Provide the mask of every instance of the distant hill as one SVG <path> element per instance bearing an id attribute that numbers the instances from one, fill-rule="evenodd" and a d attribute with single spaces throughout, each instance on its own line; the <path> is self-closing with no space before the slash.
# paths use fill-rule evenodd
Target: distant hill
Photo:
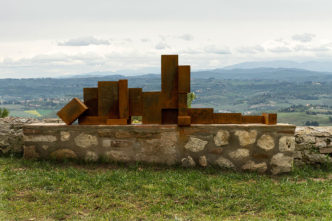
<path id="1" fill-rule="evenodd" d="M 219 69 L 200 71 L 192 72 L 191 75 L 193 79 L 207 79 L 211 78 L 220 79 L 230 79 L 253 80 L 264 80 L 271 79 L 269 80 L 290 81 L 300 82 L 307 81 L 332 81 L 332 73 L 326 72 L 309 71 L 309 70 L 290 68 L 255 68 L 245 69 L 239 68 L 237 69 Z M 92 72 L 90 73 L 81 74 L 65 77 L 68 78 L 98 78 L 96 79 L 104 78 L 121 79 L 125 78 L 134 79 L 138 78 L 143 79 L 161 78 L 159 73 L 136 75 L 134 76 L 126 76 L 126 74 L 120 75 L 119 73 L 111 72 Z"/>
<path id="2" fill-rule="evenodd" d="M 224 79 L 240 79 L 242 80 L 267 79 L 285 81 L 332 81 L 332 73 L 324 72 L 318 72 L 305 70 L 301 69 L 279 68 L 254 68 L 252 69 L 218 69 L 205 71 L 193 72 L 192 74 L 192 78 L 201 78 L 205 79 L 209 78 Z"/>
<path id="3" fill-rule="evenodd" d="M 246 62 L 224 67 L 224 69 L 245 69 L 266 68 L 279 68 L 296 69 L 300 69 L 313 71 L 322 72 L 332 72 L 332 61 L 313 61 L 299 62 L 284 60 L 273 60 L 275 61 Z"/>

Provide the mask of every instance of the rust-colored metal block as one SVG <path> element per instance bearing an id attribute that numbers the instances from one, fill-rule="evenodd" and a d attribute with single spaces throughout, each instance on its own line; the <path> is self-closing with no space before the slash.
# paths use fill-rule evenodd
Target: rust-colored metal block
<path id="1" fill-rule="evenodd" d="M 189 93 L 190 91 L 190 66 L 188 65 L 179 66 L 178 67 L 178 92 L 181 93 L 186 92 L 184 93 Z"/>
<path id="2" fill-rule="evenodd" d="M 161 73 L 162 101 L 161 108 L 177 108 L 178 102 L 178 55 L 162 55 L 161 58 Z"/>
<path id="3" fill-rule="evenodd" d="M 177 124 L 178 110 L 179 109 L 162 109 L 162 124 Z"/>
<path id="4" fill-rule="evenodd" d="M 57 114 L 67 125 L 71 125 L 74 121 L 88 109 L 88 107 L 82 102 L 77 98 L 73 98 L 70 102 L 63 107 Z"/>
<path id="5" fill-rule="evenodd" d="M 128 119 L 129 117 L 129 99 L 128 84 L 128 80 L 119 80 L 118 84 L 119 88 L 119 116 L 120 120 L 121 118 Z"/>
<path id="6" fill-rule="evenodd" d="M 107 119 L 106 124 L 109 125 L 127 125 L 127 119 L 125 118 L 121 118 L 123 119 Z"/>
<path id="7" fill-rule="evenodd" d="M 112 81 L 102 81 L 98 82 L 98 115 L 101 116 L 107 116 L 110 118 L 118 118 L 119 114 L 119 105 L 118 86 L 118 82 Z"/>
<path id="8" fill-rule="evenodd" d="M 178 115 L 181 116 L 186 116 L 188 115 L 187 110 L 187 93 L 185 92 L 181 93 L 178 93 Z"/>
<path id="9" fill-rule="evenodd" d="M 242 114 L 240 113 L 214 113 L 214 124 L 241 124 L 242 122 Z"/>
<path id="10" fill-rule="evenodd" d="M 106 125 L 106 122 L 108 118 L 107 116 L 80 116 L 78 119 L 79 126 L 80 125 Z"/>
<path id="11" fill-rule="evenodd" d="M 84 103 L 88 108 L 88 109 L 84 114 L 88 116 L 97 116 L 98 114 L 98 88 L 83 88 L 83 91 Z"/>
<path id="12" fill-rule="evenodd" d="M 213 108 L 187 108 L 188 114 L 191 118 L 191 124 L 213 124 L 214 120 Z"/>
<path id="13" fill-rule="evenodd" d="M 159 92 L 143 92 L 143 108 L 142 123 L 145 124 L 161 124 L 161 112 L 160 101 L 161 93 Z"/>
<path id="14" fill-rule="evenodd" d="M 243 116 L 239 113 L 213 113 L 213 108 L 188 108 L 187 101 L 187 97 L 190 90 L 190 66 L 186 65 L 178 66 L 178 55 L 161 55 L 161 92 L 142 92 L 142 88 L 132 88 L 128 89 L 128 80 L 110 81 L 104 81 L 98 82 L 98 88 L 84 88 L 84 104 L 76 98 L 71 101 L 62 109 L 58 112 L 58 116 L 69 125 L 78 118 L 79 124 L 88 125 L 96 125 L 100 124 L 119 125 L 131 124 L 131 120 L 133 116 L 142 116 L 142 120 L 143 124 L 177 124 L 180 126 L 188 126 L 191 124 L 238 124 L 244 123 L 248 124 L 255 123 L 272 125 L 277 123 L 277 115 L 264 113 L 262 116 Z"/>
<path id="15" fill-rule="evenodd" d="M 142 88 L 129 88 L 129 115 L 132 116 L 142 116 L 143 114 L 143 101 Z"/>
<path id="16" fill-rule="evenodd" d="M 245 124 L 264 124 L 264 117 L 262 116 L 254 116 L 248 115 L 246 116 L 242 116 L 242 123 Z"/>
<path id="17" fill-rule="evenodd" d="M 264 118 L 264 123 L 268 125 L 273 125 L 277 124 L 277 114 L 273 113 L 263 113 L 262 115 Z"/>
<path id="18" fill-rule="evenodd" d="M 177 123 L 178 121 L 178 126 L 190 126 L 191 122 L 191 117 L 189 116 L 178 116 Z"/>

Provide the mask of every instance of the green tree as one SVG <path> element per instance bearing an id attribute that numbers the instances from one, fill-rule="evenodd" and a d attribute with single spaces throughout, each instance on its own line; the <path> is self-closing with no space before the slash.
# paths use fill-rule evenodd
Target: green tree
<path id="1" fill-rule="evenodd" d="M 194 92 L 191 92 L 187 94 L 187 105 L 190 109 L 192 102 L 193 101 L 196 99 L 196 96 Z"/>
<path id="2" fill-rule="evenodd" d="M 8 116 L 9 115 L 9 111 L 5 108 L 0 108 L 0 118 L 4 118 Z"/>

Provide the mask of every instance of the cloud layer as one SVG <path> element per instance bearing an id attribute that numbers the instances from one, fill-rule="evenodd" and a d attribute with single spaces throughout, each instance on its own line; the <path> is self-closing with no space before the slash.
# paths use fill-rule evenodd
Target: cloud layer
<path id="1" fill-rule="evenodd" d="M 315 35 L 316 34 L 302 33 L 264 40 L 252 45 L 249 45 L 239 42 L 230 46 L 226 43 L 222 43 L 216 39 L 204 38 L 186 33 L 174 35 L 169 34 L 150 36 L 152 35 L 140 36 L 104 37 L 96 36 L 69 38 L 69 40 L 61 41 L 43 41 L 31 43 L 23 42 L 19 44 L 5 44 L 0 42 L 0 48 L 12 52 L 12 48 L 18 48 L 17 53 L 0 57 L 0 78 L 7 77 L 35 77 L 39 76 L 48 77 L 53 77 L 99 71 L 109 71 L 113 72 L 125 70 L 123 74 L 134 73 L 146 73 L 147 70 L 160 70 L 160 54 L 180 54 L 180 64 L 187 64 L 191 65 L 193 70 L 217 68 L 245 61 L 280 59 L 325 59 L 332 58 L 332 42 Z M 22 54 L 23 50 L 27 54 Z"/>
<path id="2" fill-rule="evenodd" d="M 66 40 L 68 41 L 59 42 L 58 45 L 61 46 L 81 46 L 98 45 L 109 45 L 110 43 L 108 40 L 98 39 L 92 36 L 88 36 L 86 37 L 82 37 Z"/>

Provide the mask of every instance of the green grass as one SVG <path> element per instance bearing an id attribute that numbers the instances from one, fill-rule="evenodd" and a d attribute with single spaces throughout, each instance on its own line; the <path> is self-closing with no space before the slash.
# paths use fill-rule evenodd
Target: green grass
<path id="1" fill-rule="evenodd" d="M 120 220 L 178 220 L 263 219 L 267 220 L 274 219 L 332 219 L 332 166 L 328 165 L 318 169 L 307 167 L 301 169 L 297 168 L 294 172 L 288 175 L 274 177 L 266 175 L 258 175 L 254 173 L 241 173 L 221 170 L 216 168 L 196 169 L 185 169 L 174 167 L 162 167 L 141 165 L 91 164 L 86 165 L 68 162 L 61 163 L 42 161 L 27 161 L 15 158 L 0 158 L 0 220 L 107 220 L 111 219 Z"/>
<path id="2" fill-rule="evenodd" d="M 329 121 L 329 117 L 332 115 L 319 114 L 315 115 L 307 115 L 306 113 L 302 112 L 290 112 L 288 113 L 278 113 L 278 122 L 283 123 L 287 123 L 294 124 L 299 126 L 303 126 L 306 121 L 315 121 L 319 122 L 319 125 L 322 126 L 332 126 L 332 122 Z"/>

